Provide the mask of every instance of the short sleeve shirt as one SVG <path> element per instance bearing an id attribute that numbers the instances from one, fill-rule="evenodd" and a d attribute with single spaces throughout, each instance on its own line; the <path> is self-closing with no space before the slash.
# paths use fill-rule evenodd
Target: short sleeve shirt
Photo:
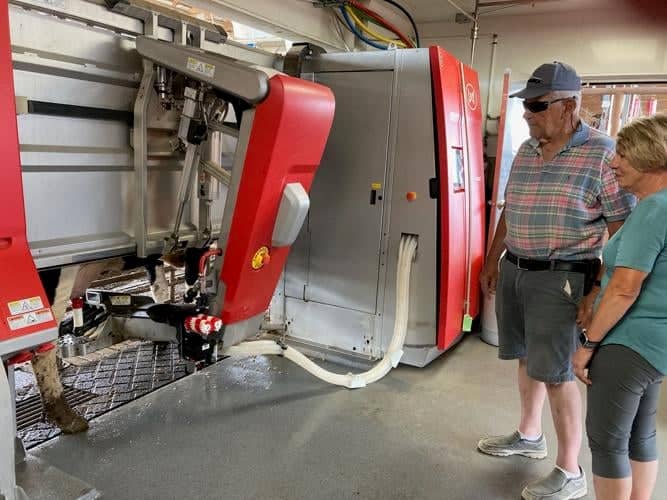
<path id="1" fill-rule="evenodd" d="M 637 299 L 624 316 L 610 331 L 604 339 L 602 344 L 618 344 L 626 346 L 638 353 L 663 374 L 667 374 L 667 226 L 667 190 L 663 190 L 641 200 L 623 225 L 608 242 L 603 253 L 606 272 L 603 278 L 600 298 L 603 296 L 610 278 L 616 267 L 624 267 L 648 273 Z"/>
<path id="2" fill-rule="evenodd" d="M 538 141 L 531 139 L 523 143 L 514 159 L 505 194 L 505 217 L 507 228 L 506 245 L 509 251 L 521 257 L 544 260 L 580 260 L 598 257 L 602 248 L 607 222 L 621 221 L 627 218 L 635 202 L 634 196 L 620 189 L 610 166 L 615 150 L 615 143 L 610 137 L 581 123 L 566 146 L 549 162 L 543 162 Z"/>

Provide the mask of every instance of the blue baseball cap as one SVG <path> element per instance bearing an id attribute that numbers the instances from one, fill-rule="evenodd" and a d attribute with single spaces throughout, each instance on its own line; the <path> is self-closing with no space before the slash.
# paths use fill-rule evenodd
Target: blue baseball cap
<path id="1" fill-rule="evenodd" d="M 516 97 L 524 99 L 530 99 L 542 96 L 554 91 L 581 91 L 581 79 L 574 68 L 561 62 L 555 61 L 556 62 L 543 64 L 536 69 L 528 80 L 525 88 L 510 95 L 510 97 Z"/>

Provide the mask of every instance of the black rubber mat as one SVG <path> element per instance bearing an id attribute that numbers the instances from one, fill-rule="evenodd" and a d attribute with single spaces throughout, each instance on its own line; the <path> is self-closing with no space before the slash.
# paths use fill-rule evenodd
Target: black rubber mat
<path id="1" fill-rule="evenodd" d="M 179 357 L 177 344 L 154 344 L 150 342 L 143 342 L 89 364 L 78 366 L 72 365 L 61 370 L 62 383 L 71 389 L 75 409 L 87 419 L 90 420 L 111 410 L 147 394 L 186 375 L 186 364 Z M 40 417 L 30 424 L 19 429 L 18 434 L 28 449 L 38 445 L 59 434 L 60 430 L 44 420 Z M 26 392 L 23 399 L 17 400 L 17 405 L 34 405 L 34 397 L 41 404 L 35 388 Z M 92 398 L 84 397 L 89 394 Z"/>

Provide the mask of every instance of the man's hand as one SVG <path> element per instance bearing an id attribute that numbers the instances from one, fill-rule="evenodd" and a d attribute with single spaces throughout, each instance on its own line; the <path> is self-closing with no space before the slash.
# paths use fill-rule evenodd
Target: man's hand
<path id="1" fill-rule="evenodd" d="M 592 383 L 588 376 L 588 365 L 594 353 L 593 349 L 589 349 L 582 347 L 580 347 L 573 356 L 572 361 L 573 369 L 576 376 L 580 381 L 587 385 L 591 385 Z"/>
<path id="2" fill-rule="evenodd" d="M 583 297 L 578 306 L 576 321 L 576 324 L 582 329 L 588 329 L 593 318 L 594 306 L 595 301 L 599 292 L 599 288 L 594 287 L 592 291 L 587 295 Z"/>
<path id="3" fill-rule="evenodd" d="M 495 262 L 490 259 L 485 264 L 480 275 L 480 279 L 482 290 L 485 295 L 491 294 L 495 294 L 499 273 L 498 266 L 498 262 Z"/>

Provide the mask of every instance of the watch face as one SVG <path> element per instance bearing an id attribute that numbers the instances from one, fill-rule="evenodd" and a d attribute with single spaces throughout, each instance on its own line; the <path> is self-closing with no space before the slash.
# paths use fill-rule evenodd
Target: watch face
<path id="1" fill-rule="evenodd" d="M 588 341 L 587 337 L 586 337 L 585 333 L 581 332 L 579 336 L 579 340 L 582 345 L 586 345 L 586 344 Z"/>

